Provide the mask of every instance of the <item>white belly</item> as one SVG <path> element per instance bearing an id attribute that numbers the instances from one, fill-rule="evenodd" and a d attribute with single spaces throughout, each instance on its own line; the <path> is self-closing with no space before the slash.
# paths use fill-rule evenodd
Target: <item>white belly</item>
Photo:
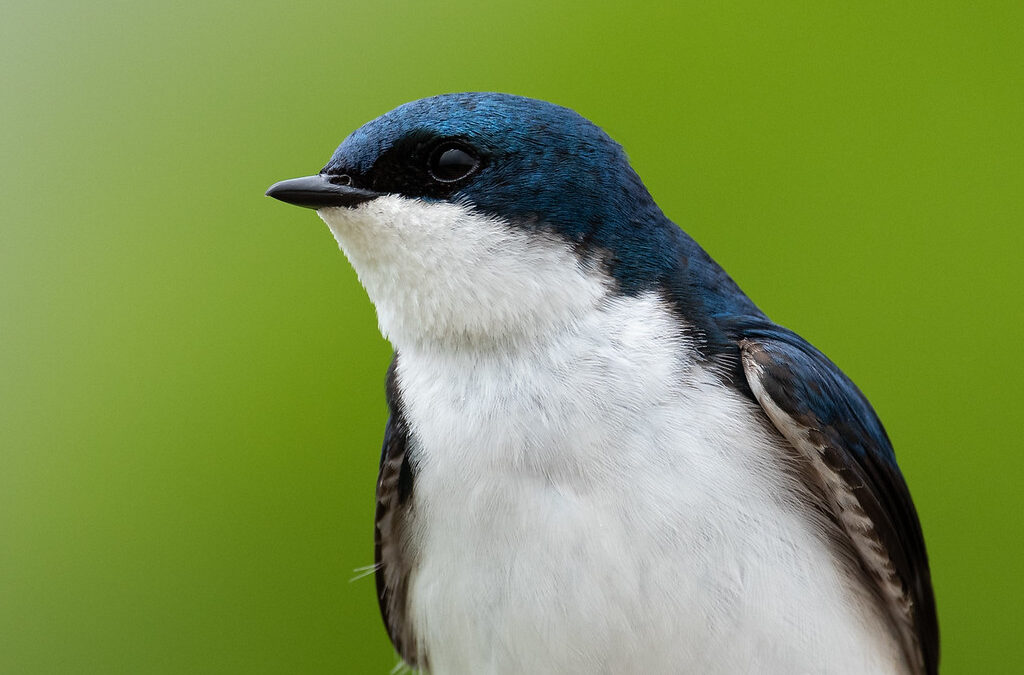
<path id="1" fill-rule="evenodd" d="M 721 384 L 703 365 L 693 362 L 678 323 L 655 297 L 613 299 L 593 312 L 574 333 L 515 352 L 426 354 L 409 350 L 400 352 L 398 379 L 413 437 L 415 570 L 410 580 L 410 616 L 433 673 L 901 673 L 901 655 L 883 614 L 829 544 L 833 525 L 808 511 L 806 490 L 782 468 L 790 452 L 759 418 L 755 405 Z"/>

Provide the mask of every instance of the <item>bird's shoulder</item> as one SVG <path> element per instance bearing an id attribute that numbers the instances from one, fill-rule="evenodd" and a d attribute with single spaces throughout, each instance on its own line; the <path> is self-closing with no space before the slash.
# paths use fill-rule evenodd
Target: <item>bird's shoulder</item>
<path id="1" fill-rule="evenodd" d="M 920 524 L 906 484 L 895 459 L 893 447 L 875 411 L 857 386 L 824 354 L 795 333 L 759 316 L 722 321 L 723 328 L 737 343 L 746 385 L 771 422 L 806 463 L 811 477 L 857 553 L 864 572 L 873 583 L 901 635 L 905 650 L 919 673 L 937 673 L 939 643 L 938 630 L 929 566 Z"/>

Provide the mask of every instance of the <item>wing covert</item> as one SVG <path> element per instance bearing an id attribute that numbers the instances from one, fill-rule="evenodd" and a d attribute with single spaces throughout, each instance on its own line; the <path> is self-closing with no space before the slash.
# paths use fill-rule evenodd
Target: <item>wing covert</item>
<path id="1" fill-rule="evenodd" d="M 937 673 L 939 653 L 938 627 L 928 561 L 918 517 L 885 430 L 864 395 L 827 357 L 793 332 L 760 319 L 752 319 L 734 333 L 739 344 L 747 385 L 775 427 L 811 465 L 832 510 L 859 556 L 862 567 L 875 586 L 901 636 L 901 643 L 916 673 Z"/>

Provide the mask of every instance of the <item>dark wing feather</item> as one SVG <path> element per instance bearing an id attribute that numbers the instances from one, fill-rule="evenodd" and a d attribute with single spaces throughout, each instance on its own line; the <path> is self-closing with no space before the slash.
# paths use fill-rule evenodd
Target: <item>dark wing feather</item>
<path id="1" fill-rule="evenodd" d="M 727 327 L 740 346 L 747 385 L 773 424 L 811 465 L 836 519 L 840 522 L 901 636 L 903 647 L 916 672 L 932 675 L 938 671 L 939 635 L 928 561 L 919 519 L 885 431 L 864 395 L 827 357 L 793 332 L 759 318 L 751 318 Z"/>
<path id="2" fill-rule="evenodd" d="M 375 545 L 376 584 L 380 610 L 389 636 L 395 648 L 406 663 L 414 667 L 421 658 L 408 614 L 407 585 L 412 562 L 408 546 L 408 534 L 406 530 L 413 488 L 413 477 L 409 454 L 409 433 L 396 381 L 395 370 L 398 358 L 397 353 L 388 369 L 386 391 L 390 414 L 385 430 L 376 494 Z"/>

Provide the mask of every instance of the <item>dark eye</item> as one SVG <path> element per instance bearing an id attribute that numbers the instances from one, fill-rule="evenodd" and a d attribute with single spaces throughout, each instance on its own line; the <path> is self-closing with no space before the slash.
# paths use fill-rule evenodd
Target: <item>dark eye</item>
<path id="1" fill-rule="evenodd" d="M 457 181 L 470 175 L 479 165 L 480 161 L 467 146 L 446 143 L 437 147 L 431 155 L 428 166 L 430 174 L 437 181 L 447 183 Z"/>

